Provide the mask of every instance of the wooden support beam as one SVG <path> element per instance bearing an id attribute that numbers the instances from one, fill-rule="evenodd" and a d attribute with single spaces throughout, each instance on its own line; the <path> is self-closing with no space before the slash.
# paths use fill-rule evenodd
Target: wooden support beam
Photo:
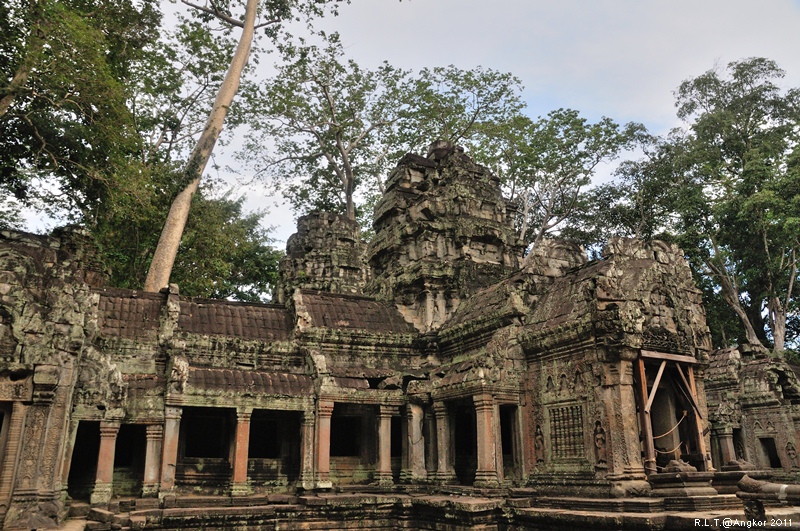
<path id="1" fill-rule="evenodd" d="M 649 411 L 645 409 L 645 401 L 648 396 L 646 372 L 645 373 L 644 359 L 640 357 L 636 361 L 636 366 L 639 383 L 639 394 L 640 421 L 643 438 L 645 459 L 644 464 L 645 471 L 648 475 L 657 471 L 653 435 Z"/>

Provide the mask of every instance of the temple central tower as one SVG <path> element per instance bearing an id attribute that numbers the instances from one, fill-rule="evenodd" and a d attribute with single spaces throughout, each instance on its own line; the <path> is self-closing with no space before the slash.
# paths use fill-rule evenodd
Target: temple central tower
<path id="1" fill-rule="evenodd" d="M 501 193 L 499 179 L 466 155 L 463 149 L 446 142 L 432 143 L 427 157 L 409 154 L 402 159 L 387 180 L 385 194 L 376 206 L 373 225 L 375 236 L 366 253 L 374 276 L 367 289 L 379 298 L 394 302 L 408 321 L 421 331 L 435 331 L 454 313 L 462 300 L 483 287 L 489 286 L 519 268 L 523 250 L 513 227 L 513 212 Z"/>

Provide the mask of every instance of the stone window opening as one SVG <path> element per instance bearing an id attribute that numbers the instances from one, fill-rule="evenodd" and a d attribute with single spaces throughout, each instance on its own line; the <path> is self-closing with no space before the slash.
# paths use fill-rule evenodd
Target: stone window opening
<path id="1" fill-rule="evenodd" d="M 236 410 L 231 408 L 193 407 L 185 407 L 181 416 L 178 457 L 176 467 L 175 483 L 179 486 L 187 486 L 213 489 L 216 485 L 226 485 L 231 480 L 233 453 L 236 431 Z"/>
<path id="2" fill-rule="evenodd" d="M 254 410 L 251 417 L 248 452 L 248 476 L 253 484 L 268 485 L 284 485 L 297 480 L 300 474 L 301 420 L 301 412 L 294 411 Z"/>
<path id="3" fill-rule="evenodd" d="M 361 455 L 362 423 L 361 417 L 351 416 L 337 416 L 334 414 L 331 421 L 331 448 L 330 453 L 331 457 L 356 457 Z"/>
<path id="4" fill-rule="evenodd" d="M 202 408 L 186 407 L 184 410 L 181 422 L 182 440 L 182 456 L 190 458 L 229 458 L 231 433 L 235 425 L 231 421 L 231 415 L 236 413 L 230 409 Z"/>

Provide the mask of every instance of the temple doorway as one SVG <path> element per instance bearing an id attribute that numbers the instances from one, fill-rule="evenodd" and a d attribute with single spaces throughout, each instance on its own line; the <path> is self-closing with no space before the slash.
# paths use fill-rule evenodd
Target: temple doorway
<path id="1" fill-rule="evenodd" d="M 453 458 L 454 471 L 458 482 L 463 485 L 470 485 L 474 483 L 477 466 L 477 439 L 476 416 L 475 408 L 471 400 L 459 400 L 448 404 L 450 409 L 450 416 L 452 423 L 451 429 L 454 453 Z"/>
<path id="2" fill-rule="evenodd" d="M 699 408 L 694 378 L 693 366 L 696 360 L 692 357 L 675 354 L 642 351 L 640 358 L 636 360 L 635 381 L 637 391 L 637 406 L 645 471 L 649 474 L 659 472 L 672 460 L 680 459 L 703 471 L 708 470 L 707 455 L 702 429 L 702 415 Z"/>
<path id="3" fill-rule="evenodd" d="M 89 500 L 95 484 L 100 444 L 100 423 L 96 421 L 88 421 L 79 421 L 70 464 L 67 488 L 68 494 L 72 499 L 85 501 Z"/>

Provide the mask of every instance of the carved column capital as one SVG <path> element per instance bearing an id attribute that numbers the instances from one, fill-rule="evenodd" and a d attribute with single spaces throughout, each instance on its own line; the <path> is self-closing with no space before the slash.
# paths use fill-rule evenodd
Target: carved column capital
<path id="1" fill-rule="evenodd" d="M 323 417 L 331 417 L 334 409 L 334 402 L 325 400 L 326 401 L 320 400 L 317 404 L 317 409 L 319 416 Z"/>
<path id="2" fill-rule="evenodd" d="M 116 438 L 120 428 L 120 422 L 116 421 L 101 421 L 99 429 L 101 438 Z"/>
<path id="3" fill-rule="evenodd" d="M 492 409 L 495 405 L 494 397 L 490 394 L 485 393 L 483 394 L 473 396 L 473 403 L 477 411 L 478 410 Z"/>
<path id="4" fill-rule="evenodd" d="M 182 407 L 176 406 L 165 406 L 165 419 L 172 420 L 180 420 L 182 415 Z"/>
<path id="5" fill-rule="evenodd" d="M 250 422 L 253 411 L 253 408 L 249 407 L 238 407 L 236 411 L 237 417 L 237 422 Z"/>
<path id="6" fill-rule="evenodd" d="M 448 408 L 446 403 L 442 401 L 434 401 L 432 405 L 433 413 L 434 411 L 434 416 L 438 419 L 447 417 L 448 413 Z"/>
<path id="7" fill-rule="evenodd" d="M 397 407 L 395 406 L 380 405 L 378 408 L 378 418 L 390 418 L 399 412 Z"/>
<path id="8" fill-rule="evenodd" d="M 146 438 L 148 440 L 161 440 L 163 437 L 163 425 L 159 424 L 150 424 L 145 426 Z"/>

